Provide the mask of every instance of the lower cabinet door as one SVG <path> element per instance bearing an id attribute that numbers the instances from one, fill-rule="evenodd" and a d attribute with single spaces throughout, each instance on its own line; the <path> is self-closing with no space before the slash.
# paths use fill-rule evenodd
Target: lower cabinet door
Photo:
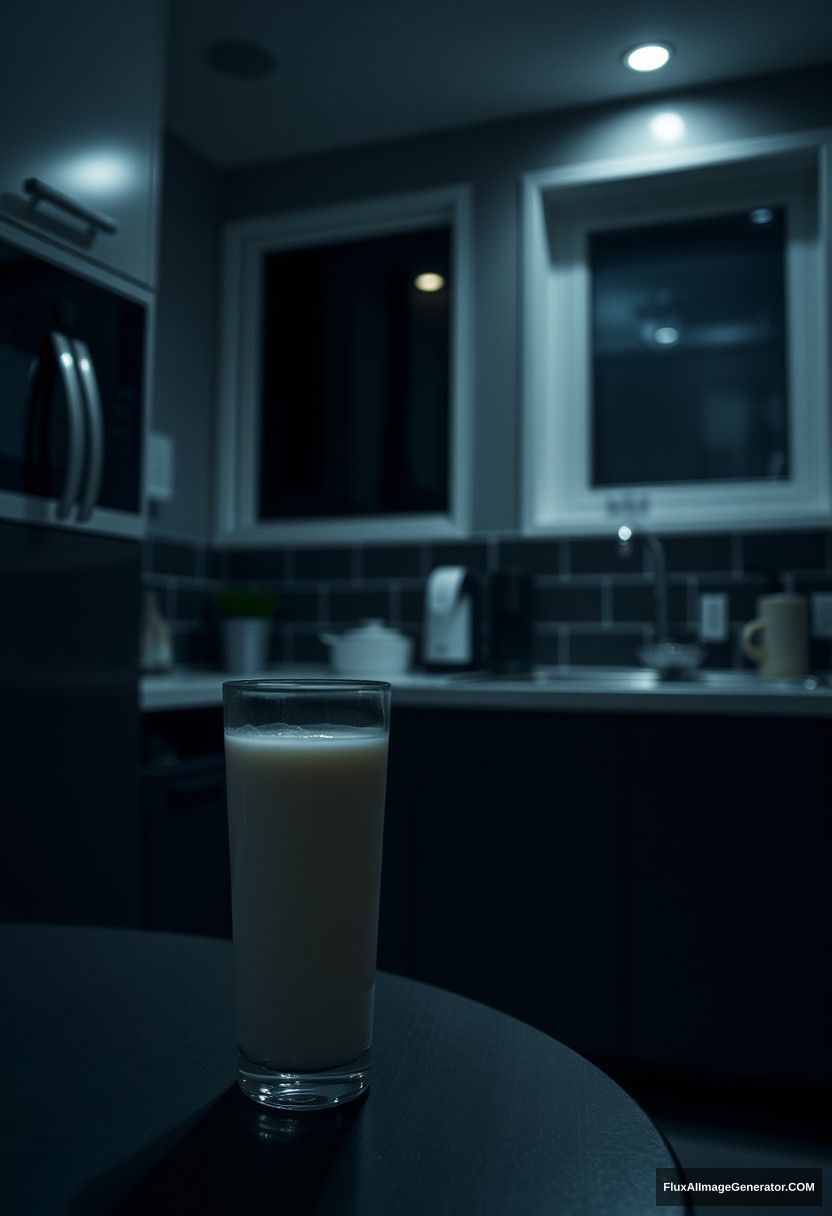
<path id="1" fill-rule="evenodd" d="M 608 718 L 524 713 L 399 710 L 395 722 L 395 770 L 391 769 L 389 816 L 398 839 L 408 833 L 411 863 L 409 895 L 412 911 L 409 969 L 414 976 L 501 1009 L 551 1034 L 581 1052 L 601 1057 L 619 1056 L 623 1043 L 624 975 L 622 762 L 618 722 Z"/>
<path id="2" fill-rule="evenodd" d="M 647 718 L 633 725 L 633 828 L 630 839 L 631 909 L 628 1055 L 635 1061 L 697 1074 L 799 1083 L 832 1081 L 832 1044 L 828 1024 L 832 995 L 828 958 L 830 819 L 832 775 L 829 764 L 832 723 L 814 720 Z"/>
<path id="3" fill-rule="evenodd" d="M 231 932 L 229 856 L 226 811 L 224 762 L 221 756 L 182 762 L 171 771 L 151 770 L 144 777 L 144 870 L 143 893 L 144 923 L 147 928 L 228 937 Z"/>

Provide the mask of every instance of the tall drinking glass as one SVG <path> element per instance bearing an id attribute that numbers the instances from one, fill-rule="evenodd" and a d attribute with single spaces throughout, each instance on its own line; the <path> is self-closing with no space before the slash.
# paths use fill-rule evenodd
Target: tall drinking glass
<path id="1" fill-rule="evenodd" d="M 369 1086 L 390 698 L 390 685 L 381 682 L 252 680 L 226 682 L 223 686 L 235 969 L 239 1086 L 254 1101 L 281 1109 L 320 1108 L 356 1099 Z"/>

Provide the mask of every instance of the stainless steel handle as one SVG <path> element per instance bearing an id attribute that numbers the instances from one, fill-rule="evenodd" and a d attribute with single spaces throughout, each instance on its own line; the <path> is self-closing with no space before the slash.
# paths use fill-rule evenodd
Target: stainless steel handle
<path id="1" fill-rule="evenodd" d="M 68 424 L 67 463 L 63 488 L 56 510 L 57 518 L 62 519 L 68 516 L 78 497 L 83 466 L 84 424 L 82 398 L 71 344 L 63 334 L 53 331 L 50 338 L 51 345 L 63 383 L 67 408 Z"/>
<path id="2" fill-rule="evenodd" d="M 118 230 L 118 222 L 111 217 L 50 186 L 39 178 L 31 177 L 24 180 L 22 187 L 24 193 L 31 198 L 34 203 L 45 202 L 86 223 L 91 227 L 110 235 L 116 234 Z"/>
<path id="3" fill-rule="evenodd" d="M 89 519 L 98 500 L 103 466 L 104 450 L 104 421 L 100 395 L 94 367 L 87 344 L 80 340 L 73 340 L 72 345 L 87 421 L 87 453 L 84 486 L 79 504 L 78 519 L 83 522 Z"/>

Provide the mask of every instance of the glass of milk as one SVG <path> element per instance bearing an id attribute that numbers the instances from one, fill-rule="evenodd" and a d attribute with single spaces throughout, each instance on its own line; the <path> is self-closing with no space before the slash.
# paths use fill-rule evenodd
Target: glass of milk
<path id="1" fill-rule="evenodd" d="M 223 687 L 235 970 L 239 1084 L 245 1095 L 266 1106 L 293 1110 L 329 1107 L 355 1099 L 369 1087 L 390 699 L 390 685 L 381 682 L 264 680 L 228 681 Z"/>

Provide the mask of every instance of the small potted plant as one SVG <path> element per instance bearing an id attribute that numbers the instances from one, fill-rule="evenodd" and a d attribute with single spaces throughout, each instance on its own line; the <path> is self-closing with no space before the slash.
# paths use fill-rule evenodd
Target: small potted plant
<path id="1" fill-rule="evenodd" d="M 226 672 L 243 675 L 261 672 L 268 666 L 272 620 L 277 604 L 277 597 L 267 592 L 255 591 L 246 587 L 228 586 L 219 593 L 219 605 L 222 616 L 222 635 L 224 664 Z"/>

